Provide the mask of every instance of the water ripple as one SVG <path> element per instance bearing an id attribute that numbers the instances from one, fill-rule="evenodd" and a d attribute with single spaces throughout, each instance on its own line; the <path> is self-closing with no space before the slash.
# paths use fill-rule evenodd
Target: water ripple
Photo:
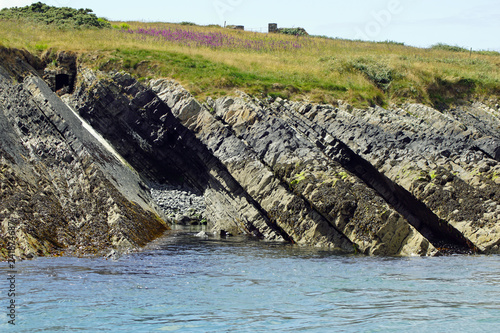
<path id="1" fill-rule="evenodd" d="M 500 256 L 460 256 L 433 258 L 384 258 L 336 255 L 321 250 L 235 239 L 231 240 L 200 240 L 189 234 L 176 234 L 153 244 L 143 252 L 127 255 L 114 261 L 88 258 L 44 258 L 18 263 L 17 332 L 103 331 L 108 332 L 132 331 L 137 332 L 165 331 L 190 332 L 326 332 L 386 332 L 465 331 L 470 332 L 495 331 L 500 323 Z M 0 321 L 0 332 L 8 332 L 11 327 Z M 6 267 L 0 267 L 0 274 L 6 274 Z"/>

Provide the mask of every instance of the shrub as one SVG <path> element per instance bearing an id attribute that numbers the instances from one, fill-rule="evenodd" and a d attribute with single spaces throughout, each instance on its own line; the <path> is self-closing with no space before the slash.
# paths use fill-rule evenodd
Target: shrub
<path id="1" fill-rule="evenodd" d="M 308 36 L 308 34 L 304 28 L 282 28 L 278 29 L 278 31 L 279 33 L 297 36 Z"/>
<path id="2" fill-rule="evenodd" d="M 35 44 L 35 49 L 38 51 L 46 51 L 44 50 L 48 49 L 48 44 L 41 42 Z"/>
<path id="3" fill-rule="evenodd" d="M 475 52 L 482 55 L 499 56 L 500 54 L 500 52 L 487 50 L 483 50 L 479 51 L 477 51 Z"/>
<path id="4" fill-rule="evenodd" d="M 98 22 L 102 25 L 104 26 L 108 26 L 111 24 L 104 18 L 98 18 Z"/>
<path id="5" fill-rule="evenodd" d="M 468 52 L 470 51 L 462 47 L 457 46 L 453 46 L 441 43 L 439 43 L 432 46 L 431 45 L 431 49 L 438 50 L 442 50 L 456 52 Z"/>
<path id="6" fill-rule="evenodd" d="M 365 75 L 366 78 L 372 82 L 379 88 L 385 91 L 387 91 L 389 88 L 396 75 L 395 71 L 384 64 L 378 62 L 372 58 L 366 57 L 361 57 L 354 60 L 349 61 L 343 64 L 343 70 L 352 71 L 358 71 Z"/>
<path id="7" fill-rule="evenodd" d="M 6 8 L 0 11 L 0 20 L 8 20 L 10 19 L 32 21 L 43 24 L 51 25 L 55 25 L 62 28 L 75 28 L 84 27 L 107 28 L 111 27 L 110 23 L 107 20 L 100 18 L 93 14 L 91 9 L 75 9 L 67 7 L 59 7 L 49 6 L 39 2 L 38 2 L 29 6 L 22 7 Z"/>

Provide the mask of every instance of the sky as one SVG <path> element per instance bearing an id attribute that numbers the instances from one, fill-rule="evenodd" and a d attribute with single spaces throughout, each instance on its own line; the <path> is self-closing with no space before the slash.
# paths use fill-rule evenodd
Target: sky
<path id="1" fill-rule="evenodd" d="M 162 0 L 119 0 L 91 0 L 87 1 L 69 0 L 41 1 L 49 5 L 79 8 L 90 8 L 97 16 L 120 21 L 145 21 L 179 22 L 187 21 L 202 25 L 213 24 L 225 24 L 244 25 L 245 29 L 266 32 L 268 23 L 277 23 L 279 27 L 304 27 L 309 34 L 350 39 L 358 39 L 374 41 L 384 41 L 389 40 L 419 47 L 428 47 L 438 43 L 442 43 L 478 50 L 491 50 L 500 51 L 500 1 L 496 0 L 316 0 Z M 0 8 L 28 5 L 38 1 L 8 0 L 0 0 Z"/>

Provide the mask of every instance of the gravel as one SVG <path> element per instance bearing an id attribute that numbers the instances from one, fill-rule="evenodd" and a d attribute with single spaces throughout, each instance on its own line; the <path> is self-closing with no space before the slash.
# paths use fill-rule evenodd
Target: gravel
<path id="1" fill-rule="evenodd" d="M 169 185 L 158 185 L 151 188 L 151 194 L 156 203 L 173 222 L 179 224 L 198 224 L 206 222 L 204 216 L 206 207 L 203 195 L 197 194 L 196 191 L 185 187 L 177 187 Z"/>

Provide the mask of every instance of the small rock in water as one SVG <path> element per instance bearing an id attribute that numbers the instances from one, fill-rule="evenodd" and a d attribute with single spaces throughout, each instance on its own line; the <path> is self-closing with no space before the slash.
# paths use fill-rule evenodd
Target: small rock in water
<path id="1" fill-rule="evenodd" d="M 109 259 L 116 260 L 117 258 L 117 252 L 113 249 L 111 249 L 109 253 L 104 257 L 109 258 L 111 258 Z"/>
<path id="2" fill-rule="evenodd" d="M 208 238 L 208 234 L 205 231 L 201 231 L 195 235 L 195 237 L 204 238 Z"/>

